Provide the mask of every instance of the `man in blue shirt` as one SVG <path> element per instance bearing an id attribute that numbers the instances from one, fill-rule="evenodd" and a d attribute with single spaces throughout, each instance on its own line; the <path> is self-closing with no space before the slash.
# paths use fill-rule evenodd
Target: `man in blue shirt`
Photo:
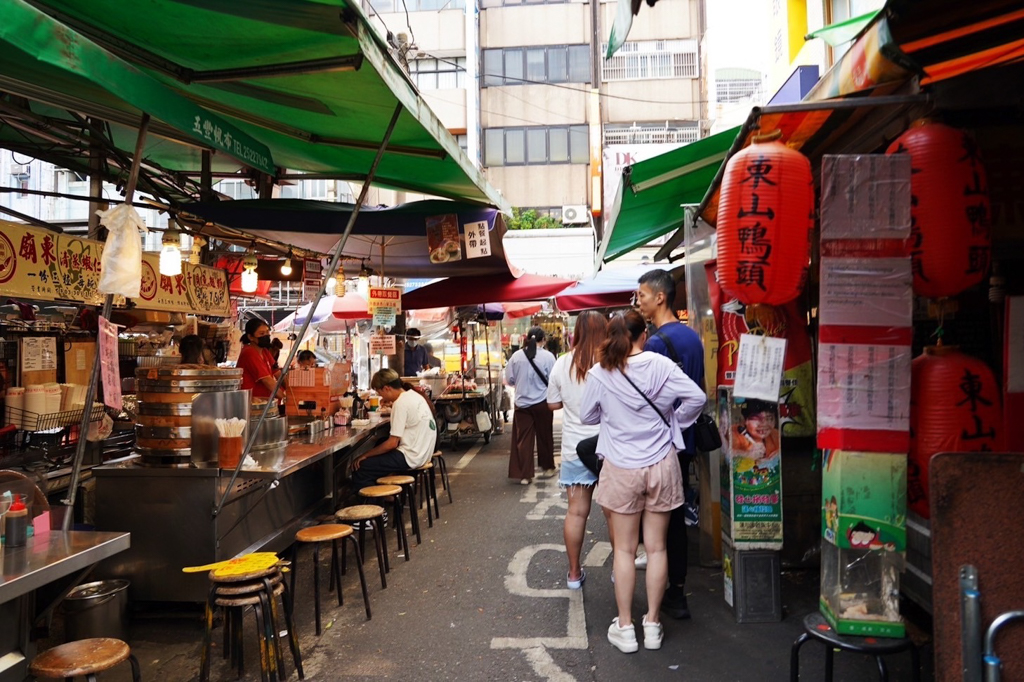
<path id="1" fill-rule="evenodd" d="M 648 338 L 645 350 L 661 354 L 676 362 L 688 377 L 700 387 L 704 389 L 704 350 L 698 334 L 694 330 L 678 321 L 674 313 L 675 283 L 670 273 L 662 269 L 655 269 L 647 272 L 639 278 L 638 303 L 641 313 L 656 329 Z M 684 586 L 687 572 L 688 541 L 684 511 L 686 504 L 671 512 L 667 541 L 667 549 L 669 568 L 669 585 L 660 608 L 667 614 L 678 619 L 690 618 Z M 695 452 L 695 439 L 692 426 L 683 433 L 686 450 L 679 453 L 684 491 L 689 489 L 689 464 Z"/>
<path id="2" fill-rule="evenodd" d="M 404 360 L 403 371 L 405 376 L 413 376 L 429 367 L 429 354 L 427 348 L 418 343 L 422 333 L 416 328 L 409 328 L 406 333 L 406 340 L 404 352 Z"/>

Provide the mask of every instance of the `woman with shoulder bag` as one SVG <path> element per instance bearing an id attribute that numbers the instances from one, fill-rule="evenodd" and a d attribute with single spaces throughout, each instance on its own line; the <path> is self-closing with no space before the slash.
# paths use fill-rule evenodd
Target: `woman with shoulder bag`
<path id="1" fill-rule="evenodd" d="M 601 347 L 599 363 L 588 374 L 582 401 L 581 421 L 585 424 L 600 424 L 597 453 L 604 461 L 594 499 L 608 512 L 613 542 L 616 605 L 618 613 L 608 630 L 608 641 L 625 654 L 639 649 L 630 611 L 636 576 L 634 561 L 641 522 L 648 559 L 646 578 L 648 609 L 642 621 L 645 649 L 660 649 L 663 635 L 659 611 L 667 583 L 666 535 L 671 510 L 683 504 L 682 476 L 676 450 L 684 447 L 681 432 L 695 421 L 706 401 L 705 393 L 667 357 L 643 351 L 647 330 L 642 316 L 634 310 L 613 318 L 608 326 L 608 338 Z"/>
<path id="2" fill-rule="evenodd" d="M 542 477 L 549 478 L 555 475 L 553 432 L 553 415 L 547 404 L 546 397 L 550 374 L 555 362 L 554 356 L 539 345 L 546 337 L 541 327 L 532 327 L 528 332 L 524 348 L 517 351 L 510 357 L 505 370 L 506 381 L 515 388 L 515 410 L 513 418 L 512 436 L 508 476 L 512 479 L 518 479 L 523 486 L 531 483 L 534 476 L 534 446 L 536 441 L 538 466 L 543 470 Z"/>
<path id="3" fill-rule="evenodd" d="M 579 418 L 582 393 L 588 370 L 596 363 L 598 349 L 606 336 L 607 321 L 603 315 L 587 310 L 578 316 L 574 330 L 572 351 L 558 358 L 551 373 L 547 396 L 548 407 L 553 411 L 562 409 L 561 466 L 558 485 L 566 491 L 568 504 L 563 531 L 569 566 L 566 579 L 568 589 L 580 589 L 586 577 L 579 562 L 597 476 L 582 463 L 576 452 L 577 444 L 582 440 L 598 434 L 598 427 L 583 425 Z"/>

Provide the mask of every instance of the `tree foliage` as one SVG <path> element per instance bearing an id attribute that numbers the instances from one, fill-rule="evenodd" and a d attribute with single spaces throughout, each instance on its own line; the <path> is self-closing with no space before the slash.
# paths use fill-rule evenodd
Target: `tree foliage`
<path id="1" fill-rule="evenodd" d="M 512 217 L 507 220 L 507 227 L 511 230 L 518 230 L 541 229 L 561 228 L 562 224 L 557 220 L 547 215 L 539 215 L 534 209 L 523 210 L 522 208 L 512 208 Z"/>

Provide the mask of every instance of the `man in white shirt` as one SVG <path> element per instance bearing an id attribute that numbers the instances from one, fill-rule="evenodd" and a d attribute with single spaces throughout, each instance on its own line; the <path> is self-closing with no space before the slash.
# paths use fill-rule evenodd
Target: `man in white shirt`
<path id="1" fill-rule="evenodd" d="M 378 478 L 416 468 L 430 460 L 436 444 L 436 423 L 426 400 L 416 392 L 403 389 L 400 376 L 393 369 L 384 369 L 375 373 L 371 380 L 371 386 L 384 400 L 392 403 L 390 422 L 390 436 L 372 449 L 354 459 L 352 481 L 357 490 L 363 487 L 375 485 Z"/>

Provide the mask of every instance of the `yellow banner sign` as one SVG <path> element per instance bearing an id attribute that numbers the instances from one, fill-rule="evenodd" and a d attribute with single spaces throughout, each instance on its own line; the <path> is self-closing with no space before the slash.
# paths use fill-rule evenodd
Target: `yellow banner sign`
<path id="1" fill-rule="evenodd" d="M 95 305 L 103 304 L 103 297 L 98 290 L 103 243 L 97 241 L 0 220 L 0 288 L 6 296 L 39 300 L 70 300 Z M 230 313 L 226 272 L 218 269 L 186 263 L 182 264 L 182 274 L 176 277 L 159 275 L 159 254 L 143 254 L 143 272 L 140 296 L 136 303 L 140 309 L 191 313 L 227 318 Z"/>

